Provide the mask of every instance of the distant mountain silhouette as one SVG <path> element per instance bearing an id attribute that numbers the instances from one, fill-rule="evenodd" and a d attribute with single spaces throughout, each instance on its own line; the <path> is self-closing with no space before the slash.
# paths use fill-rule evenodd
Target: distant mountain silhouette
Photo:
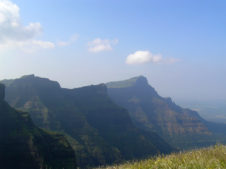
<path id="1" fill-rule="evenodd" d="M 49 133 L 42 130 L 36 127 L 32 122 L 28 114 L 23 112 L 19 112 L 10 107 L 4 100 L 5 94 L 4 89 L 5 89 L 4 85 L 0 84 L 0 168 L 3 169 L 50 169 L 48 168 L 61 169 L 63 168 L 68 169 L 75 169 L 76 167 L 75 155 L 73 150 L 66 139 L 62 135 Z"/>
<path id="2" fill-rule="evenodd" d="M 7 80 L 1 81 L 7 85 L 6 92 L 6 98 L 10 105 L 20 110 L 27 111 L 29 112 L 34 123 L 40 127 L 54 131 L 65 133 L 68 139 L 75 150 L 78 164 L 81 168 L 106 164 L 128 160 L 143 158 L 161 153 L 168 153 L 174 150 L 171 146 L 155 133 L 151 131 L 145 131 L 136 127 L 132 122 L 127 110 L 115 104 L 108 95 L 106 86 L 103 84 L 99 85 L 95 85 L 74 89 L 62 89 L 58 83 L 45 78 L 40 78 L 33 75 L 28 75 L 18 79 L 12 80 Z"/>
<path id="3" fill-rule="evenodd" d="M 108 91 L 110 97 L 119 105 L 127 109 L 131 118 L 136 126 L 140 128 L 157 132 L 161 136 L 172 145 L 178 148 L 182 149 L 209 145 L 218 142 L 225 142 L 226 133 L 222 130 L 222 126 L 226 130 L 226 125 L 217 124 L 208 122 L 201 118 L 197 112 L 187 109 L 182 108 L 177 105 L 169 98 L 164 98 L 158 95 L 154 88 L 149 85 L 147 79 L 143 76 L 139 76 L 127 80 L 107 83 Z"/>

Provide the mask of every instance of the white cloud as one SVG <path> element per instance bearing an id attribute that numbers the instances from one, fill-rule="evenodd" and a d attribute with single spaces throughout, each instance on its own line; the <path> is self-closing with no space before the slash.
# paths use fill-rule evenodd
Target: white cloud
<path id="1" fill-rule="evenodd" d="M 57 44 L 57 46 L 62 46 L 60 47 L 67 46 L 68 46 L 75 42 L 78 38 L 78 36 L 79 35 L 75 34 L 73 35 L 68 39 L 70 40 L 64 41 L 59 41 L 55 44 Z"/>
<path id="2" fill-rule="evenodd" d="M 97 38 L 92 41 L 88 43 L 89 49 L 90 52 L 95 53 L 101 52 L 104 51 L 110 51 L 112 50 L 112 46 L 117 44 L 118 42 L 118 40 L 117 39 L 113 40 L 103 39 Z"/>
<path id="3" fill-rule="evenodd" d="M 126 64 L 131 64 L 129 65 L 136 64 L 143 64 L 151 62 L 154 63 L 167 63 L 171 64 L 179 61 L 178 59 L 174 58 L 163 58 L 161 54 L 153 54 L 149 51 L 136 51 L 136 52 L 127 56 L 126 60 Z"/>
<path id="4" fill-rule="evenodd" d="M 131 54 L 128 56 L 127 55 L 126 63 L 129 64 L 142 64 L 150 62 L 157 63 L 161 62 L 163 59 L 161 55 L 153 55 L 151 52 L 147 51 L 136 51 L 135 53 Z"/>
<path id="5" fill-rule="evenodd" d="M 48 49 L 55 48 L 55 44 L 51 42 L 47 41 L 33 40 L 28 40 L 26 41 L 8 41 L 2 44 L 0 42 L 0 50 L 5 50 L 15 48 L 13 49 L 18 49 L 26 53 L 32 53 L 38 51 L 42 49 Z"/>
<path id="6" fill-rule="evenodd" d="M 55 48 L 55 44 L 51 42 L 47 41 L 33 40 L 31 41 L 23 42 L 19 45 L 21 45 L 21 48 L 24 52 L 28 53 L 32 53 L 37 51 L 41 49 L 48 49 Z"/>
<path id="7" fill-rule="evenodd" d="M 30 52 L 32 48 L 36 50 L 44 48 L 45 49 L 49 48 L 53 48 L 55 46 L 52 42 L 37 40 L 35 40 L 37 36 L 41 34 L 42 32 L 42 28 L 40 23 L 30 23 L 27 25 L 23 25 L 21 22 L 20 14 L 20 10 L 18 6 L 10 1 L 11 0 L 0 0 L 0 49 L 4 49 L 15 48 L 24 50 L 24 48 L 28 48 Z"/>

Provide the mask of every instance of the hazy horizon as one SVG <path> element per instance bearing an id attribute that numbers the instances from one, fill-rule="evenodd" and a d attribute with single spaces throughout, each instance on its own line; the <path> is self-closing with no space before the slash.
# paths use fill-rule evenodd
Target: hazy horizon
<path id="1" fill-rule="evenodd" d="M 139 75 L 143 75 L 147 77 L 150 85 L 154 87 L 162 97 L 171 97 L 175 100 L 226 101 L 226 82 L 225 78 L 226 70 L 226 24 L 224 19 L 226 2 L 222 0 L 212 1 L 162 1 L 107 1 L 95 0 L 77 1 L 67 0 L 63 2 L 50 0 L 29 1 L 23 0 L 0 0 L 0 79 L 7 79 L 18 78 L 24 75 L 31 74 L 60 82 L 62 87 L 71 88 L 114 81 L 123 80 Z"/>

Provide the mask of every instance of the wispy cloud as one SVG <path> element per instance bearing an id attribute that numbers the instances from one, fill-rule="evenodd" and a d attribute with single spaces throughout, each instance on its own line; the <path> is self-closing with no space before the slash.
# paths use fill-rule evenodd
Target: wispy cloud
<path id="1" fill-rule="evenodd" d="M 153 54 L 149 51 L 145 50 L 147 51 L 136 51 L 136 52 L 131 54 L 127 56 L 126 60 L 126 64 L 132 65 L 135 64 L 143 64 L 151 62 L 152 63 L 174 63 L 178 61 L 178 59 L 172 58 L 163 58 L 161 54 Z"/>
<path id="2" fill-rule="evenodd" d="M 93 53 L 96 53 L 106 51 L 111 51 L 113 49 L 112 46 L 117 44 L 118 42 L 118 40 L 116 39 L 112 40 L 106 39 L 95 38 L 97 39 L 95 39 L 92 41 L 88 43 L 89 50 L 88 48 L 88 50 Z"/>
<path id="3" fill-rule="evenodd" d="M 69 39 L 70 40 L 64 41 L 59 41 L 55 44 L 57 44 L 57 46 L 62 46 L 60 47 L 67 46 L 68 46 L 72 44 L 76 41 L 77 41 L 77 40 L 79 36 L 76 34 L 72 35 Z"/>
<path id="4" fill-rule="evenodd" d="M 171 64 L 176 63 L 180 61 L 180 59 L 174 58 L 169 58 L 165 59 L 165 62 Z"/>
<path id="5" fill-rule="evenodd" d="M 33 48 L 35 50 L 53 48 L 55 47 L 54 43 L 47 41 L 36 40 L 36 37 L 42 33 L 42 29 L 41 24 L 37 22 L 33 23 L 34 22 L 27 24 L 29 25 L 23 25 L 21 22 L 20 14 L 20 10 L 18 6 L 10 1 L 8 0 L 0 0 L 0 49 L 17 48 L 24 50 L 26 48 L 28 48 L 30 52 Z"/>

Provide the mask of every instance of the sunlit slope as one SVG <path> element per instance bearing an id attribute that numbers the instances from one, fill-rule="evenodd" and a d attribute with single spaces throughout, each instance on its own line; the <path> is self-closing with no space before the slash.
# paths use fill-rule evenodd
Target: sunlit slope
<path id="1" fill-rule="evenodd" d="M 172 154 L 164 157 L 158 156 L 160 157 L 148 159 L 143 161 L 134 162 L 130 162 L 120 165 L 116 166 L 111 166 L 104 168 L 107 169 L 225 169 L 226 167 L 226 146 L 222 145 L 217 145 L 217 146 L 206 148 L 190 151 L 189 152 Z"/>

